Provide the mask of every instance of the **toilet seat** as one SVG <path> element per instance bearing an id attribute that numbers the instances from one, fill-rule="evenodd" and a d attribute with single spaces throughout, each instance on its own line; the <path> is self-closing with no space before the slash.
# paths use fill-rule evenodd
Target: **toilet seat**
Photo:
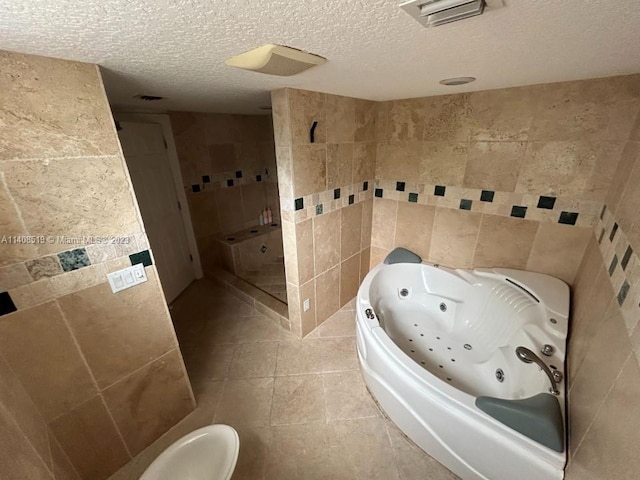
<path id="1" fill-rule="evenodd" d="M 237 433 L 230 425 L 216 424 L 203 427 L 194 431 L 179 439 L 171 445 L 158 456 L 141 476 L 139 480 L 174 480 L 178 479 L 191 480 L 229 480 L 233 474 L 239 453 L 239 438 Z"/>

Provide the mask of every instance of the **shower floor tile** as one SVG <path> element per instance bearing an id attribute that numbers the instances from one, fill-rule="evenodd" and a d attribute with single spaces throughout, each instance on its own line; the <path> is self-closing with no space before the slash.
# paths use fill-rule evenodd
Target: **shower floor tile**
<path id="1" fill-rule="evenodd" d="M 354 302 L 350 302 L 305 339 L 298 339 L 255 310 L 229 294 L 208 279 L 195 281 L 172 305 L 170 310 L 198 406 L 194 411 L 112 476 L 109 480 L 138 480 L 149 464 L 171 443 L 192 430 L 211 423 L 227 423 L 236 429 L 240 437 L 240 453 L 233 480 L 303 480 L 324 479 L 355 480 L 377 478 L 388 480 L 454 480 L 455 476 L 410 442 L 380 411 L 366 389 L 356 362 Z"/>

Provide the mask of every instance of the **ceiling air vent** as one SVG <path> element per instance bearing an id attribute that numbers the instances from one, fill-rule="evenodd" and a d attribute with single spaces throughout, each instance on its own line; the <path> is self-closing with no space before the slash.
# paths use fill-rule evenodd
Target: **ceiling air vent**
<path id="1" fill-rule="evenodd" d="M 166 97 L 147 95 L 135 95 L 133 98 L 139 99 L 145 101 L 157 101 L 162 100 Z"/>
<path id="2" fill-rule="evenodd" d="M 400 7 L 426 27 L 433 27 L 482 14 L 486 4 L 484 0 L 411 0 L 400 4 Z"/>

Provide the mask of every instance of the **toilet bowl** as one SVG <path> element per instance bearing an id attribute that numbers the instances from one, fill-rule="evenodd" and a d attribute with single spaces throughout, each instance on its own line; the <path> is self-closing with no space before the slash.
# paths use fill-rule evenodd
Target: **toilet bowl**
<path id="1" fill-rule="evenodd" d="M 140 480 L 229 480 L 233 474 L 239 453 L 239 438 L 237 433 L 232 427 L 220 424 L 206 426 L 194 431 L 176 441 L 157 457 L 140 478 Z"/>

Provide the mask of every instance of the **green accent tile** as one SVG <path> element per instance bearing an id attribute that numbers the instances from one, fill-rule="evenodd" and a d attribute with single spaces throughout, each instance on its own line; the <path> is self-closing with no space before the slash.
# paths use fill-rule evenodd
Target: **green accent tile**
<path id="1" fill-rule="evenodd" d="M 556 197 L 548 196 L 540 196 L 538 201 L 537 208 L 546 209 L 553 209 L 555 205 L 556 199 Z"/>
<path id="2" fill-rule="evenodd" d="M 480 200 L 484 202 L 493 202 L 494 197 L 495 193 L 494 191 L 486 190 L 482 190 Z"/>
<path id="3" fill-rule="evenodd" d="M 558 223 L 563 224 L 571 225 L 575 225 L 579 214 L 574 212 L 567 212 L 563 211 L 560 215 L 558 222 Z"/>
<path id="4" fill-rule="evenodd" d="M 69 251 L 58 253 L 58 257 L 63 270 L 66 272 L 75 270 L 91 265 L 91 263 L 85 248 L 80 248 Z"/>
<path id="5" fill-rule="evenodd" d="M 17 311 L 17 309 L 9 293 L 7 292 L 0 292 L 0 316 L 8 314 Z"/>
<path id="6" fill-rule="evenodd" d="M 622 306 L 628 294 L 630 287 L 629 283 L 625 280 L 618 293 L 617 298 L 617 299 L 619 306 Z"/>
<path id="7" fill-rule="evenodd" d="M 145 250 L 143 251 L 129 255 L 130 261 L 131 261 L 131 265 L 135 265 L 141 263 L 145 266 L 149 266 L 153 264 L 149 250 Z"/>
<path id="8" fill-rule="evenodd" d="M 460 202 L 459 209 L 464 210 L 471 210 L 472 204 L 472 200 L 466 199 L 462 199 Z"/>
<path id="9" fill-rule="evenodd" d="M 525 218 L 527 210 L 527 206 L 518 206 L 514 205 L 513 207 L 512 205 L 511 215 L 509 216 L 520 218 Z"/>

